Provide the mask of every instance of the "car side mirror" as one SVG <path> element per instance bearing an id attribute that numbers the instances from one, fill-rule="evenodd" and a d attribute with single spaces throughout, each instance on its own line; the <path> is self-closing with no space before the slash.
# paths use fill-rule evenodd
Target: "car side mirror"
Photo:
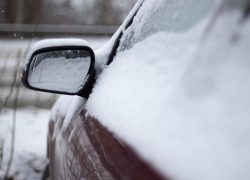
<path id="1" fill-rule="evenodd" d="M 30 89 L 35 90 L 54 93 L 72 95 L 78 95 L 86 98 L 88 97 L 94 83 L 95 69 L 94 71 L 95 58 L 93 50 L 90 47 L 82 45 L 72 45 L 52 46 L 48 45 L 51 47 L 46 47 L 42 46 L 31 53 L 23 70 L 22 75 L 22 81 L 23 85 Z M 56 40 L 47 40 L 47 45 L 49 41 L 53 42 Z"/>

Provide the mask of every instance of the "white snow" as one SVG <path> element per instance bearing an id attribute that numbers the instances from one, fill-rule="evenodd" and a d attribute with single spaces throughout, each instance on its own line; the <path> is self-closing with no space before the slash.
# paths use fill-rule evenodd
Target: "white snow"
<path id="1" fill-rule="evenodd" d="M 48 110 L 39 109 L 32 107 L 21 109 L 17 110 L 16 117 L 16 123 L 15 146 L 14 157 L 12 165 L 10 170 L 10 174 L 14 179 L 23 180 L 28 180 L 41 179 L 42 173 L 46 165 L 47 161 L 46 155 L 47 149 L 47 135 L 49 115 L 50 111 Z M 4 148 L 3 161 L 2 165 L 3 169 L 0 169 L 0 180 L 5 173 L 10 152 L 11 133 L 13 114 L 13 110 L 4 108 L 0 116 L 0 138 L 4 140 Z"/>
<path id="2" fill-rule="evenodd" d="M 73 130 L 72 130 L 68 140 L 68 143 L 70 143 L 73 137 L 74 136 L 77 129 L 77 126 L 75 126 Z"/>
<path id="3" fill-rule="evenodd" d="M 89 43 L 87 41 L 80 39 L 72 39 L 74 38 L 70 39 L 67 38 L 63 39 L 47 39 L 39 41 L 33 46 L 30 52 L 31 55 L 34 51 L 35 51 L 39 49 L 50 47 L 61 46 L 89 46 Z"/>
<path id="4" fill-rule="evenodd" d="M 100 75 L 91 95 L 87 102 L 86 107 L 90 115 L 98 119 L 112 132 L 118 136 L 135 149 L 138 154 L 163 174 L 171 179 L 190 180 L 233 180 L 237 179 L 250 180 L 250 94 L 250 65 L 249 61 L 250 53 L 249 49 L 250 45 L 250 21 L 240 24 L 241 18 L 240 12 L 231 12 L 220 17 L 216 22 L 207 37 L 202 36 L 209 21 L 192 28 L 186 34 L 159 32 L 134 45 L 131 49 L 118 53 L 115 59 Z M 237 36 L 234 41 L 233 35 Z"/>

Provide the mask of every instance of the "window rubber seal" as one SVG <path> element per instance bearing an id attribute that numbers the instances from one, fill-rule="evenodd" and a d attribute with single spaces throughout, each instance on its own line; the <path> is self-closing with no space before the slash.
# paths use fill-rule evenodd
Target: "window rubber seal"
<path id="1" fill-rule="evenodd" d="M 118 48 L 120 44 L 120 40 L 123 34 L 123 31 L 121 31 L 115 42 L 113 46 L 107 62 L 107 66 L 108 64 L 109 66 L 110 62 L 111 64 L 116 54 L 117 50 L 117 48 Z M 141 7 L 144 1 L 143 1 L 138 8 L 133 16 L 128 23 L 125 28 L 125 31 L 133 22 L 134 18 L 137 14 L 137 13 Z"/>

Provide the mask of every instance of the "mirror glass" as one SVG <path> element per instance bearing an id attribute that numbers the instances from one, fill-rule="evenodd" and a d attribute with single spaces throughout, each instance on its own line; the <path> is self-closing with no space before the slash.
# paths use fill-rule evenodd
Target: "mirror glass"
<path id="1" fill-rule="evenodd" d="M 28 74 L 28 81 L 29 85 L 35 88 L 46 90 L 50 90 L 62 92 L 75 93 L 79 91 L 84 85 L 88 77 L 86 77 L 90 67 L 91 61 L 91 57 L 90 52 L 86 49 L 72 49 L 70 50 L 56 50 L 44 52 L 38 54 L 34 56 L 31 62 Z"/>

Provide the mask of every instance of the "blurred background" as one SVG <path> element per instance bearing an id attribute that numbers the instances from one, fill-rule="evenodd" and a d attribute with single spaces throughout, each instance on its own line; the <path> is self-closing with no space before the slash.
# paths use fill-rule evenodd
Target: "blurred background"
<path id="1" fill-rule="evenodd" d="M 42 108 L 51 108 L 58 95 L 37 92 L 24 89 L 22 85 L 20 85 L 20 69 L 30 48 L 33 44 L 39 40 L 49 38 L 78 38 L 86 40 L 90 43 L 91 47 L 95 50 L 103 46 L 117 29 L 121 24 L 127 15 L 133 7 L 137 0 L 51 0 L 0 0 L 0 94 L 0 107 L 14 107 L 15 98 L 18 98 L 18 107 L 24 107 L 28 105 L 31 105 Z"/>
<path id="2" fill-rule="evenodd" d="M 39 40 L 51 38 L 77 38 L 87 40 L 94 50 L 101 48 L 110 38 L 122 23 L 127 15 L 133 7 L 137 0 L 0 0 L 0 180 L 29 180 L 40 179 L 47 162 L 46 155 L 46 138 L 50 109 L 58 97 L 58 95 L 54 94 L 32 91 L 25 88 L 20 82 L 20 77 L 22 66 L 31 47 Z"/>

